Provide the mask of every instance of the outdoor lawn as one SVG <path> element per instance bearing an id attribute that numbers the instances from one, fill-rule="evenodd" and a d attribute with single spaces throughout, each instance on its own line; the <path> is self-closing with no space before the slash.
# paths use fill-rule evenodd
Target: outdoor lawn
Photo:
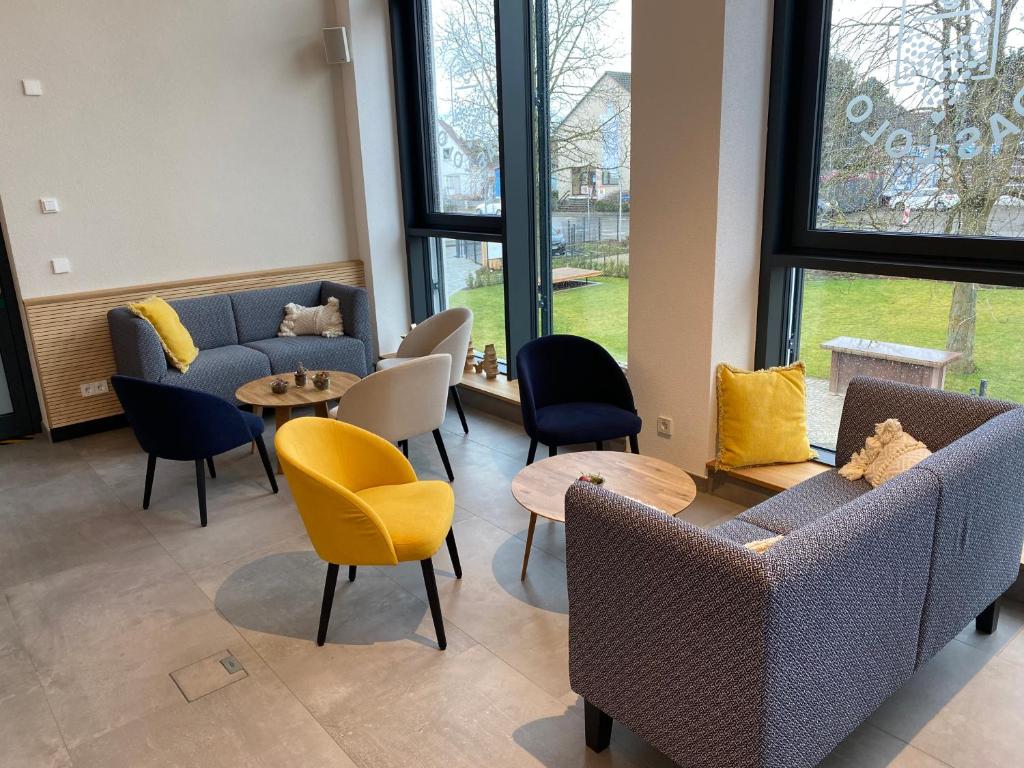
<path id="1" fill-rule="evenodd" d="M 806 363 L 809 377 L 829 378 L 830 352 L 820 348 L 820 343 L 841 335 L 941 349 L 945 347 L 953 284 L 921 280 L 848 277 L 816 277 L 812 275 L 805 281 L 803 318 L 801 328 L 801 357 Z M 970 375 L 947 374 L 946 389 L 965 392 L 978 387 L 981 378 L 989 381 L 988 397 L 1024 402 L 1024 290 L 986 287 L 978 291 L 975 348 L 976 371 Z"/>
<path id="2" fill-rule="evenodd" d="M 554 323 L 556 332 L 585 336 L 601 343 L 619 361 L 626 362 L 627 334 L 628 278 L 601 278 L 594 279 L 594 285 L 554 292 Z M 461 290 L 450 297 L 448 306 L 466 306 L 474 312 L 473 340 L 477 350 L 482 351 L 487 343 L 494 343 L 500 358 L 506 357 L 504 323 L 503 285 L 493 285 L 480 288 Z"/>

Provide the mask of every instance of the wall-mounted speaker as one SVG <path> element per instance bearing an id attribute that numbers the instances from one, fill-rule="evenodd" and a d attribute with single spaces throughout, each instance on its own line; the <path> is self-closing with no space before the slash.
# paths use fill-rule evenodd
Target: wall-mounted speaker
<path id="1" fill-rule="evenodd" d="M 347 31 L 346 27 L 323 28 L 323 39 L 326 59 L 329 64 L 347 63 L 351 62 Z"/>

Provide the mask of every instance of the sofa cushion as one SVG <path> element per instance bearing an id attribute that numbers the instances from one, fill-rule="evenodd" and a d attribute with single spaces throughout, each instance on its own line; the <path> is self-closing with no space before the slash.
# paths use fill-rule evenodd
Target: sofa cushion
<path id="1" fill-rule="evenodd" d="M 593 442 L 638 434 L 642 425 L 640 417 L 628 411 L 605 403 L 580 402 L 552 405 L 536 409 L 536 419 L 537 439 L 548 445 L 563 445 Z"/>
<path id="2" fill-rule="evenodd" d="M 739 519 L 769 531 L 774 534 L 786 535 L 813 522 L 818 519 L 833 512 L 841 506 L 872 490 L 866 480 L 849 481 L 841 477 L 835 469 L 816 476 L 742 513 Z"/>
<path id="3" fill-rule="evenodd" d="M 306 307 L 320 305 L 321 281 L 230 294 L 230 299 L 238 332 L 238 341 L 244 344 L 250 342 L 276 337 L 279 328 L 284 316 L 284 306 L 292 302 Z"/>
<path id="4" fill-rule="evenodd" d="M 768 539 L 774 536 L 774 532 L 762 528 L 739 518 L 735 518 L 723 524 L 710 528 L 709 532 L 719 537 L 727 539 L 741 545 L 745 545 L 751 542 Z"/>
<path id="5" fill-rule="evenodd" d="M 230 299 L 228 295 L 222 294 L 170 301 L 170 305 L 174 308 L 182 322 L 191 335 L 196 347 L 201 350 L 210 349 L 238 344 L 238 336 Z"/>
<path id="6" fill-rule="evenodd" d="M 269 360 L 272 373 L 283 374 L 295 371 L 301 361 L 309 371 L 322 370 L 337 370 L 352 373 L 361 377 L 367 374 L 365 352 L 363 342 L 350 337 L 328 338 L 314 336 L 278 337 L 250 342 L 244 346 L 263 353 Z"/>
<path id="7" fill-rule="evenodd" d="M 233 403 L 237 402 L 235 398 L 235 391 L 242 385 L 251 381 L 272 374 L 268 357 L 257 350 L 238 345 L 233 345 L 201 351 L 185 375 L 171 369 L 160 379 L 161 383 L 190 388 L 217 395 Z"/>

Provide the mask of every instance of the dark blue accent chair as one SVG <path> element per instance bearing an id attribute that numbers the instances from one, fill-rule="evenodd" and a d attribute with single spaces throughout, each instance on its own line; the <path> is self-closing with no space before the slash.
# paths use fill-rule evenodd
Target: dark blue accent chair
<path id="1" fill-rule="evenodd" d="M 278 492 L 278 487 L 262 435 L 264 424 L 260 417 L 242 411 L 222 398 L 200 391 L 115 374 L 112 384 L 139 443 L 148 456 L 143 508 L 149 508 L 156 462 L 157 458 L 178 461 L 191 461 L 195 463 L 201 525 L 207 526 L 205 475 L 207 467 L 212 478 L 217 477 L 212 457 L 246 444 L 255 443 L 274 494 Z"/>
<path id="2" fill-rule="evenodd" d="M 605 349 L 591 340 L 571 335 L 551 335 L 526 343 L 516 356 L 524 427 L 531 440 L 527 464 L 533 463 L 538 443 L 549 445 L 549 455 L 554 456 L 559 446 L 594 442 L 601 451 L 605 440 L 628 437 L 632 453 L 638 453 L 638 436 L 643 422 L 637 414 L 629 384 L 621 368 Z"/>

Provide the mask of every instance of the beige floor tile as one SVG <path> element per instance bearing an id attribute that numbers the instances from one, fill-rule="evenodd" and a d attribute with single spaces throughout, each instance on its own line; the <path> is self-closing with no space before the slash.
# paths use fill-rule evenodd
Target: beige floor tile
<path id="1" fill-rule="evenodd" d="M 1024 629 L 1020 629 L 1010 640 L 1006 641 L 999 652 L 999 658 L 1006 661 L 1024 668 Z M 1000 622 L 1000 631 L 1002 631 L 1002 619 Z"/>
<path id="2" fill-rule="evenodd" d="M 75 768 L 107 768 L 120 765 L 136 768 L 230 768 L 237 766 L 268 768 L 355 768 L 355 764 L 268 668 L 245 644 L 229 648 L 247 668 L 248 677 L 190 703 L 182 697 L 128 724 L 72 749 Z"/>
<path id="3" fill-rule="evenodd" d="M 49 707 L 45 694 L 27 653 L 21 650 L 14 650 L 0 656 L 0 763 L 6 768 L 56 768 L 71 765 L 71 761 Z"/>
<path id="4" fill-rule="evenodd" d="M 839 745 L 834 752 L 820 764 L 820 768 L 949 768 L 947 764 L 896 738 L 869 724 L 865 724 L 856 730 Z"/>
<path id="5" fill-rule="evenodd" d="M 990 654 L 1001 653 L 1024 629 L 1024 605 L 1010 600 L 1000 600 L 1000 616 L 996 632 L 990 635 L 978 632 L 973 621 L 957 636 L 957 640 L 980 649 Z"/>
<path id="6" fill-rule="evenodd" d="M 151 545 L 102 562 L 73 569 L 10 589 L 6 594 L 26 650 L 31 656 L 68 747 L 75 746 L 177 700 L 181 695 L 168 673 L 238 642 L 238 632 L 214 611 L 208 599 L 158 545 Z"/>

